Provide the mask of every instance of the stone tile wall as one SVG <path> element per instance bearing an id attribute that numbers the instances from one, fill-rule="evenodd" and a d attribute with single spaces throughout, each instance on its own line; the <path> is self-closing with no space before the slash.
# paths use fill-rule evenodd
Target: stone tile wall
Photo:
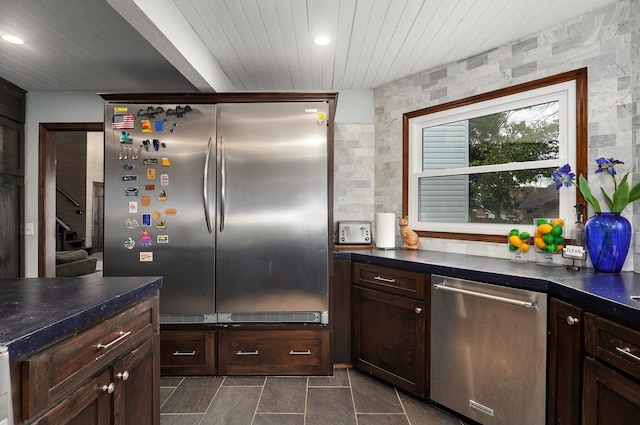
<path id="1" fill-rule="evenodd" d="M 632 171 L 634 180 L 638 182 L 640 166 L 640 148 L 637 141 L 637 134 L 640 123 L 638 104 L 640 100 L 640 0 L 621 0 L 613 5 L 564 24 L 467 59 L 422 72 L 375 89 L 375 177 L 374 210 L 401 213 L 402 209 L 402 114 L 407 112 L 587 66 L 589 78 L 589 164 L 595 164 L 595 159 L 602 156 L 618 158 L 626 162 L 620 171 Z M 508 256 L 506 245 L 444 240 L 430 240 L 422 239 L 421 248 L 488 256 Z M 635 237 L 624 269 L 640 271 L 640 257 L 635 262 Z M 636 206 L 636 214 L 631 206 L 624 214 L 633 219 L 634 229 L 640 229 L 640 206 Z"/>

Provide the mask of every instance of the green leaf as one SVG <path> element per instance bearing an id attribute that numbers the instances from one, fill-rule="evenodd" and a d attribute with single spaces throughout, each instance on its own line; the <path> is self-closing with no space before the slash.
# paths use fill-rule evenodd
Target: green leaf
<path id="1" fill-rule="evenodd" d="M 639 199 L 640 199 L 640 183 L 638 183 L 630 190 L 629 197 L 629 203 L 633 202 Z"/>
<path id="2" fill-rule="evenodd" d="M 602 187 L 600 187 L 601 193 L 602 194 L 609 209 L 609 211 L 613 211 L 613 202 L 612 200 L 604 190 Z"/>
<path id="3" fill-rule="evenodd" d="M 586 178 L 581 174 L 579 177 L 579 183 L 578 187 L 584 198 L 587 202 L 591 205 L 595 212 L 602 212 L 598 201 L 592 194 Z"/>
<path id="4" fill-rule="evenodd" d="M 611 206 L 611 212 L 622 212 L 629 202 L 629 186 L 625 175 L 625 177 L 613 195 L 613 203 Z"/>

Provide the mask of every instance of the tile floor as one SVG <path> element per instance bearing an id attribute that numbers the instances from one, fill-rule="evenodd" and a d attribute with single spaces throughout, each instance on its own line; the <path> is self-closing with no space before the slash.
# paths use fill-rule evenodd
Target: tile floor
<path id="1" fill-rule="evenodd" d="M 162 377 L 161 382 L 161 425 L 362 425 L 458 425 L 463 424 L 457 418 L 427 403 L 393 387 L 352 369 L 335 369 L 333 377 Z"/>

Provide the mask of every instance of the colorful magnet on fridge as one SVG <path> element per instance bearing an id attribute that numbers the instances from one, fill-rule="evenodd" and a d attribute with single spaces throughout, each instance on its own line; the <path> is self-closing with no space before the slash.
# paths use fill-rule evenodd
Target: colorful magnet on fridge
<path id="1" fill-rule="evenodd" d="M 149 213 L 143 213 L 142 216 L 142 220 L 143 226 L 151 226 L 151 214 Z"/>
<path id="2" fill-rule="evenodd" d="M 152 237 L 151 233 L 146 230 L 145 229 L 141 235 L 140 234 L 139 240 L 139 244 L 142 246 L 151 246 L 152 244 Z"/>
<path id="3" fill-rule="evenodd" d="M 156 170 L 152 168 L 148 168 L 146 172 L 147 176 L 147 180 L 155 180 L 156 176 Z"/>
<path id="4" fill-rule="evenodd" d="M 123 144 L 132 144 L 133 140 L 133 137 L 131 137 L 128 131 L 122 131 L 121 134 L 120 139 L 120 143 Z"/>
<path id="5" fill-rule="evenodd" d="M 124 226 L 129 229 L 135 229 L 135 228 L 139 227 L 139 225 L 136 219 L 128 219 L 126 220 L 125 221 Z"/>
<path id="6" fill-rule="evenodd" d="M 140 262 L 153 262 L 153 252 L 140 252 L 139 254 L 139 258 Z"/>
<path id="7" fill-rule="evenodd" d="M 169 175 L 165 173 L 164 173 L 160 175 L 160 182 L 162 186 L 168 186 L 169 184 Z"/>
<path id="8" fill-rule="evenodd" d="M 122 181 L 125 182 L 130 182 L 137 181 L 137 175 L 125 175 L 123 176 L 122 177 Z"/>
<path id="9" fill-rule="evenodd" d="M 146 133 L 153 132 L 153 129 L 151 125 L 151 121 L 147 119 L 142 119 L 141 122 L 141 131 Z"/>
<path id="10" fill-rule="evenodd" d="M 125 195 L 128 196 L 138 196 L 138 187 L 129 187 L 125 189 Z"/>
<path id="11" fill-rule="evenodd" d="M 171 163 L 169 159 L 170 158 L 164 157 L 162 158 L 161 159 L 161 165 L 164 167 L 170 167 L 171 165 Z"/>
<path id="12" fill-rule="evenodd" d="M 150 206 L 151 202 L 150 196 L 146 195 L 142 195 L 144 196 L 141 196 L 141 205 L 144 206 Z"/>
<path id="13" fill-rule="evenodd" d="M 167 226 L 166 225 L 166 221 L 162 220 L 161 221 L 157 221 L 156 224 L 155 228 L 158 230 L 166 230 Z"/>
<path id="14" fill-rule="evenodd" d="M 155 151 L 158 151 L 160 147 L 160 143 L 158 139 L 153 139 L 152 144 L 153 142 L 153 147 Z"/>
<path id="15" fill-rule="evenodd" d="M 147 184 L 149 185 L 145 185 L 145 190 L 150 191 L 155 190 L 155 185 L 153 184 Z"/>
<path id="16" fill-rule="evenodd" d="M 124 164 L 123 167 L 123 169 L 129 171 L 133 169 L 134 167 L 133 165 L 129 164 Z"/>
<path id="17" fill-rule="evenodd" d="M 155 210 L 151 213 L 153 219 L 156 220 L 158 220 L 161 215 L 161 213 L 159 211 Z"/>
<path id="18" fill-rule="evenodd" d="M 146 139 L 142 141 L 144 149 L 148 152 L 149 151 L 150 141 L 147 139 Z"/>
<path id="19" fill-rule="evenodd" d="M 166 191 L 162 190 L 159 193 L 158 191 L 157 197 L 158 201 L 166 201 L 167 197 Z"/>
<path id="20" fill-rule="evenodd" d="M 156 239 L 156 243 L 159 244 L 168 244 L 169 242 L 169 235 L 157 235 Z"/>
<path id="21" fill-rule="evenodd" d="M 164 131 L 164 120 L 156 120 L 154 124 L 155 126 L 155 130 L 156 132 L 160 132 Z"/>
<path id="22" fill-rule="evenodd" d="M 175 208 L 167 208 L 164 210 L 164 214 L 168 216 L 175 216 L 177 213 L 177 209 Z"/>
<path id="23" fill-rule="evenodd" d="M 138 203 L 134 201 L 130 202 L 129 203 L 129 213 L 137 213 L 138 211 Z"/>
<path id="24" fill-rule="evenodd" d="M 157 158 L 146 158 L 143 160 L 143 164 L 146 165 L 156 165 L 158 162 Z"/>
<path id="25" fill-rule="evenodd" d="M 125 241 L 124 243 L 124 247 L 130 250 L 133 249 L 136 243 L 135 242 L 131 237 L 128 237 Z"/>

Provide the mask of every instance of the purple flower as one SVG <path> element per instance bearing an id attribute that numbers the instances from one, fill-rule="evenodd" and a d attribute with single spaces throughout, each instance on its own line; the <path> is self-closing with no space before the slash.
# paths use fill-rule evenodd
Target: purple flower
<path id="1" fill-rule="evenodd" d="M 607 159 L 602 157 L 596 160 L 598 167 L 595 173 L 599 173 L 606 170 L 611 176 L 616 175 L 615 165 L 620 164 L 624 164 L 624 162 L 611 158 Z"/>
<path id="2" fill-rule="evenodd" d="M 565 164 L 565 165 L 561 167 L 555 172 L 553 172 L 551 176 L 555 183 L 557 189 L 559 190 L 563 185 L 569 187 L 574 184 L 575 174 L 571 172 L 571 168 L 569 164 Z"/>

